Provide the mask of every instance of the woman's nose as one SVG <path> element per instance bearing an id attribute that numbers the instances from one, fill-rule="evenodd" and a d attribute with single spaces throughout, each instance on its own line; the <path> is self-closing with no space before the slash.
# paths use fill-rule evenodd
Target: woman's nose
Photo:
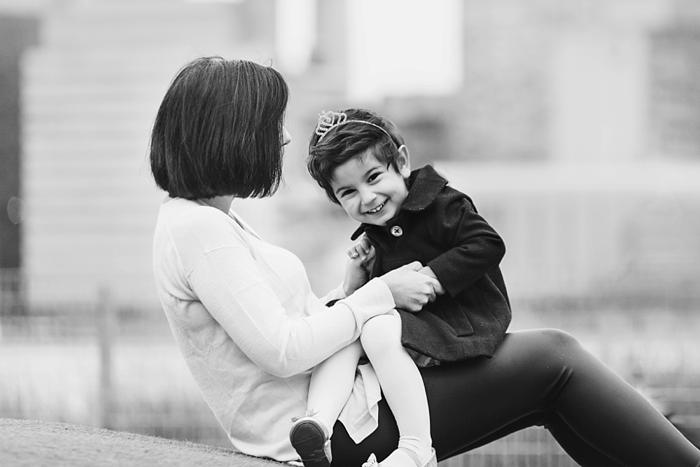
<path id="1" fill-rule="evenodd" d="M 291 135 L 285 126 L 283 126 L 282 145 L 284 146 L 290 143 L 292 139 L 291 136 Z"/>

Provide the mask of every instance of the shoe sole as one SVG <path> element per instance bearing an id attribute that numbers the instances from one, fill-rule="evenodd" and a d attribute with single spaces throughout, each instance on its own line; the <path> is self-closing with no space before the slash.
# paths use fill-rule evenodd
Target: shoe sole
<path id="1" fill-rule="evenodd" d="M 330 467 L 330 463 L 328 460 L 324 451 L 325 437 L 323 430 L 318 424 L 311 420 L 302 421 L 293 426 L 289 435 L 290 441 L 295 450 L 300 456 L 305 467 Z"/>

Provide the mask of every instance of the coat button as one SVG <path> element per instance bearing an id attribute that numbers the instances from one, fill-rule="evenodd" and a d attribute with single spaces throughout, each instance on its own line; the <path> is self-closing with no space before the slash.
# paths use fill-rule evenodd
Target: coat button
<path id="1" fill-rule="evenodd" d="M 396 237 L 399 237 L 403 235 L 403 230 L 400 226 L 396 225 L 394 226 L 392 226 L 390 230 L 391 234 Z"/>

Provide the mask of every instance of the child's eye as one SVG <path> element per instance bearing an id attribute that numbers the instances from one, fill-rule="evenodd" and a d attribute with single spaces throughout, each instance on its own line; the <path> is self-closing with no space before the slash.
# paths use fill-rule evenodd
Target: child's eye
<path id="1" fill-rule="evenodd" d="M 380 173 L 379 172 L 375 172 L 375 173 L 370 174 L 367 180 L 369 181 L 367 182 L 371 182 L 375 180 L 379 177 Z"/>
<path id="2" fill-rule="evenodd" d="M 349 189 L 350 190 L 345 190 L 341 192 L 340 192 L 339 196 L 342 198 L 346 198 L 350 196 L 354 191 Z"/>

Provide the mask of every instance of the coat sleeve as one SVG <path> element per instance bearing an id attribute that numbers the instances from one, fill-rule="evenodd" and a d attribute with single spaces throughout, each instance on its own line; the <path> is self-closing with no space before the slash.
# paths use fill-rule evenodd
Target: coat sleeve
<path id="1" fill-rule="evenodd" d="M 488 271 L 499 264 L 505 253 L 505 244 L 498 234 L 477 212 L 470 199 L 465 195 L 451 196 L 446 200 L 436 205 L 436 219 L 429 227 L 431 235 L 441 244 L 446 246 L 446 250 L 427 264 L 433 271 L 441 284 L 449 295 L 455 296 L 478 280 Z"/>

